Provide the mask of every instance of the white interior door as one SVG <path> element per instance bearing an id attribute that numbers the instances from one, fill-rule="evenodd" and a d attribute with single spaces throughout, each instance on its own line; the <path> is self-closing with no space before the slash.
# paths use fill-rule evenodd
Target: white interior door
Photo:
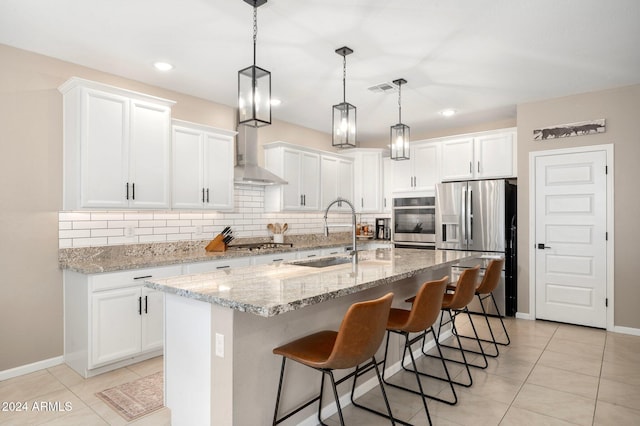
<path id="1" fill-rule="evenodd" d="M 606 172 L 607 152 L 601 151 L 537 156 L 535 160 L 535 269 L 536 318 L 606 328 L 607 244 L 606 238 L 607 190 Z"/>

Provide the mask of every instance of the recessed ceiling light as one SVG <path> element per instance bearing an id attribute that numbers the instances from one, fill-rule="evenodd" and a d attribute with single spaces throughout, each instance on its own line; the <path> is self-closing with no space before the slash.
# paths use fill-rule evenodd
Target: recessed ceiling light
<path id="1" fill-rule="evenodd" d="M 452 109 L 448 109 L 441 111 L 441 113 L 440 114 L 445 117 L 450 117 L 456 114 L 456 110 Z"/>
<path id="2" fill-rule="evenodd" d="M 272 98 L 271 99 L 270 104 L 273 106 L 277 106 L 281 105 L 282 101 L 280 99 Z"/>
<path id="3" fill-rule="evenodd" d="M 173 65 L 169 63 L 165 62 L 156 62 L 153 64 L 156 69 L 160 71 L 169 71 L 173 69 Z"/>

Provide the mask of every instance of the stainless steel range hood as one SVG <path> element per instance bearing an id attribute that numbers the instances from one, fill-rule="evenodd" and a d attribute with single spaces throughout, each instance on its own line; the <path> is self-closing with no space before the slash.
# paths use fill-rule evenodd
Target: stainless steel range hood
<path id="1" fill-rule="evenodd" d="M 234 169 L 234 182 L 238 184 L 264 186 L 272 185 L 287 184 L 288 182 L 264 168 L 258 166 L 257 156 L 258 146 L 257 128 L 244 125 L 239 125 L 237 129 L 238 130 L 236 148 L 236 154 L 237 164 Z"/>

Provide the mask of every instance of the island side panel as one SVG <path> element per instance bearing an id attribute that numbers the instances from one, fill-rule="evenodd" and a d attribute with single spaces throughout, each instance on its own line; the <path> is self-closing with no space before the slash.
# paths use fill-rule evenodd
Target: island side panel
<path id="1" fill-rule="evenodd" d="M 272 317 L 266 318 L 242 312 L 234 312 L 234 335 L 233 358 L 234 363 L 233 394 L 234 421 L 238 424 L 270 424 L 272 419 L 282 358 L 272 354 L 273 348 L 314 332 L 328 329 L 337 330 L 347 309 L 354 303 L 379 297 L 391 291 L 395 294 L 393 307 L 410 309 L 410 305 L 403 302 L 406 298 L 414 295 L 421 284 L 431 279 L 438 279 L 450 272 L 447 266 L 406 279 L 353 294 L 330 300 Z M 288 360 L 281 405 L 280 416 L 301 403 L 317 395 L 320 385 L 321 373 Z M 389 371 L 395 365 L 395 372 L 399 369 L 402 342 L 397 336 L 392 335 L 390 354 L 387 366 Z M 308 423 L 315 424 L 314 416 L 318 405 L 314 404 L 287 421 L 291 424 Z M 325 406 L 333 402 L 328 381 L 325 386 Z M 347 395 L 352 387 L 350 382 L 341 385 L 338 390 L 341 396 Z M 358 380 L 358 385 L 363 384 L 373 377 L 373 373 L 369 373 Z M 382 359 L 384 351 L 383 344 L 377 354 L 378 361 Z M 350 371 L 335 372 L 338 378 Z M 376 386 L 374 378 L 368 382 L 369 387 Z"/>
<path id="2" fill-rule="evenodd" d="M 171 411 L 172 424 L 207 425 L 211 424 L 211 404 L 212 398 L 211 385 L 212 379 L 211 356 L 213 352 L 211 326 L 211 315 L 212 305 L 172 294 L 166 292 L 165 299 L 165 353 L 164 358 L 165 374 L 164 378 L 165 404 Z"/>

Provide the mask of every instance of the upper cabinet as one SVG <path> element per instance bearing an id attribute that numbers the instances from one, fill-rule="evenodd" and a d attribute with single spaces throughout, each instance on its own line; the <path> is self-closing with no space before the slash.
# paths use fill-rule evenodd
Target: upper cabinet
<path id="1" fill-rule="evenodd" d="M 265 187 L 265 211 L 312 211 L 320 209 L 320 153 L 282 142 L 264 145 L 265 155 L 265 168 L 283 178 L 289 184 L 283 185 L 269 186 Z"/>
<path id="2" fill-rule="evenodd" d="M 363 149 L 352 149 L 345 151 L 345 155 L 354 158 L 354 206 L 357 213 L 374 213 L 382 211 L 382 186 L 383 182 L 382 175 L 382 149 Z"/>
<path id="3" fill-rule="evenodd" d="M 394 177 L 392 168 L 393 166 L 393 161 L 388 157 L 383 158 L 383 188 L 382 211 L 389 213 L 392 211 L 392 198 Z"/>
<path id="4" fill-rule="evenodd" d="M 442 140 L 442 180 L 456 180 L 513 177 L 517 176 L 515 163 L 515 131 L 502 131 L 473 136 Z"/>
<path id="5" fill-rule="evenodd" d="M 353 159 L 341 156 L 322 153 L 321 157 L 321 200 L 320 205 L 321 209 L 326 207 L 331 202 L 339 197 L 353 202 L 354 198 L 354 187 L 353 183 L 354 177 L 354 168 Z M 340 210 L 349 210 L 348 205 L 343 203 L 335 207 Z"/>
<path id="6" fill-rule="evenodd" d="M 234 164 L 234 132 L 182 121 L 174 120 L 172 130 L 173 151 L 172 178 L 172 207 L 180 209 L 198 209 L 231 210 L 234 206 L 233 192 Z"/>
<path id="7" fill-rule="evenodd" d="M 171 107 L 174 102 L 73 77 L 58 89 L 63 94 L 64 112 L 64 209 L 93 208 L 129 208 L 164 209 L 170 207 Z"/>
<path id="8" fill-rule="evenodd" d="M 434 191 L 436 184 L 440 181 L 439 166 L 438 160 L 440 147 L 438 143 L 412 142 L 410 146 L 410 160 L 391 161 L 392 165 L 393 179 L 393 192 L 399 192 L 428 191 Z"/>

